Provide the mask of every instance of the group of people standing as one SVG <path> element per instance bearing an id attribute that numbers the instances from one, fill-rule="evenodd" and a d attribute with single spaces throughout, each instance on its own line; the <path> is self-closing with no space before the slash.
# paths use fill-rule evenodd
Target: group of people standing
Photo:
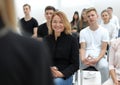
<path id="1" fill-rule="evenodd" d="M 77 21 L 73 19 L 74 20 L 70 23 L 66 16 L 64 12 L 60 11 L 57 11 L 54 7 L 50 6 L 45 7 L 45 12 L 46 22 L 38 26 L 38 23 L 36 19 L 30 16 L 31 6 L 28 4 L 23 5 L 23 9 L 25 14 L 24 18 L 20 19 L 20 26 L 21 36 L 16 33 L 16 24 L 15 19 L 13 15 L 15 16 L 14 7 L 14 1 L 4 0 L 0 0 L 0 44 L 2 49 L 0 49 L 1 50 L 0 65 L 1 68 L 0 73 L 1 81 L 0 83 L 6 85 L 42 85 L 72 85 L 72 79 L 73 75 L 79 68 L 83 69 L 90 66 L 94 66 L 96 69 L 100 71 L 101 75 L 102 84 L 105 85 L 120 85 L 120 66 L 119 59 L 120 59 L 119 55 L 120 39 L 115 39 L 110 42 L 110 38 L 117 38 L 112 35 L 111 31 L 109 31 L 100 25 L 99 25 L 97 21 L 98 19 L 98 14 L 95 8 L 91 7 L 83 10 L 80 22 L 79 17 L 77 17 L 78 12 L 75 12 L 74 17 L 77 18 Z M 106 22 L 107 24 L 109 23 L 111 19 L 107 20 L 105 17 L 109 15 L 108 11 L 102 11 L 101 15 L 104 21 L 103 22 L 103 26 L 110 27 L 112 27 L 108 28 L 114 32 L 112 26 L 114 27 L 114 25 L 110 24 L 110 26 L 106 26 Z M 108 61 L 104 58 L 106 51 L 106 49 L 109 44 L 110 48 L 108 54 L 109 52 L 109 57 Z M 79 39 L 73 36 L 74 32 L 78 32 L 77 34 L 79 38 Z M 79 28 L 75 26 L 79 23 L 80 23 Z M 13 32 L 11 30 L 14 28 Z M 109 76 L 109 72 L 110 74 L 110 79 Z M 111 15 L 109 17 L 113 18 L 111 16 Z M 79 45 L 78 43 L 78 39 L 79 41 Z M 80 65 L 81 62 L 81 67 Z"/>

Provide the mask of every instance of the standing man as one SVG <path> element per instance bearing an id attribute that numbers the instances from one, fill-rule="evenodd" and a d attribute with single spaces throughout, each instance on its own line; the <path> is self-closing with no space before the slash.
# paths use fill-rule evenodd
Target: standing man
<path id="1" fill-rule="evenodd" d="M 117 16 L 113 14 L 113 8 L 112 7 L 108 7 L 107 10 L 110 15 L 110 19 L 111 17 L 110 22 L 111 22 L 117 26 L 118 28 L 119 26 L 119 20 Z"/>
<path id="2" fill-rule="evenodd" d="M 39 26 L 38 27 L 38 33 L 37 31 L 38 35 L 38 40 L 41 40 L 44 36 L 48 35 L 48 30 L 51 18 L 52 14 L 57 10 L 52 6 L 47 6 L 45 9 L 45 14 L 46 22 L 42 24 Z"/>
<path id="3" fill-rule="evenodd" d="M 90 66 L 94 66 L 96 69 L 100 71 L 101 75 L 101 77 L 102 83 L 108 79 L 109 72 L 107 59 L 104 58 L 105 53 L 106 51 L 107 45 L 109 41 L 109 35 L 107 30 L 99 25 L 97 22 L 98 16 L 97 12 L 95 8 L 88 8 L 86 12 L 87 18 L 89 25 L 89 26 L 82 30 L 81 29 L 80 36 L 80 44 L 81 46 L 80 51 L 81 67 L 79 68 L 83 69 L 86 68 Z"/>
<path id="4" fill-rule="evenodd" d="M 21 33 L 23 36 L 30 37 L 37 37 L 37 31 L 38 23 L 36 19 L 30 16 L 31 6 L 29 4 L 25 4 L 23 5 L 23 9 L 25 16 L 25 18 L 24 16 L 21 20 L 20 18 L 21 29 Z"/>
<path id="5" fill-rule="evenodd" d="M 110 15 L 110 22 L 116 25 L 117 31 L 116 33 L 118 36 L 119 26 L 120 28 L 119 24 L 119 20 L 117 16 L 113 14 L 113 8 L 112 7 L 108 7 L 107 10 Z"/>

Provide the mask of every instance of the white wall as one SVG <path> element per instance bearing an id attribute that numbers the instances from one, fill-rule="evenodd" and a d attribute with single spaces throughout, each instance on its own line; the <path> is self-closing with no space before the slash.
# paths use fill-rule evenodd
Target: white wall
<path id="1" fill-rule="evenodd" d="M 22 18 L 24 16 L 23 11 L 23 4 L 27 3 L 31 5 L 32 10 L 31 11 L 31 16 L 35 17 L 38 20 L 39 24 L 43 23 L 45 21 L 44 14 L 44 9 L 47 5 L 51 5 L 60 10 L 64 11 L 68 17 L 69 21 L 71 21 L 74 11 L 78 11 L 79 13 L 80 14 L 83 8 L 86 8 L 91 7 L 91 6 L 96 8 L 99 14 L 100 14 L 102 10 L 107 8 L 109 6 L 113 7 L 114 11 L 114 14 L 118 16 L 120 19 L 120 8 L 119 10 L 120 6 L 120 0 L 15 0 L 16 8 L 17 16 L 18 18 Z"/>

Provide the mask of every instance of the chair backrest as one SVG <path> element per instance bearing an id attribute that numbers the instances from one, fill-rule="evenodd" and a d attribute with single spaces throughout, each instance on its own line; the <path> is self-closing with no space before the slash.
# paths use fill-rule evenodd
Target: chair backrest
<path id="1" fill-rule="evenodd" d="M 94 66 L 90 66 L 84 69 L 83 70 L 95 71 L 98 71 Z"/>

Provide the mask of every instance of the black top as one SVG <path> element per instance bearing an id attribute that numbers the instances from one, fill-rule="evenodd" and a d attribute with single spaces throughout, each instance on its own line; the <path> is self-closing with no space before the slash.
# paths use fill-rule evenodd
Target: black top
<path id="1" fill-rule="evenodd" d="M 18 35 L 11 32 L 9 32 L 5 35 L 2 35 L 2 38 L 0 35 L 0 85 L 53 85 L 51 73 L 49 68 L 50 64 L 50 60 L 47 52 L 42 42 L 39 42 L 33 39 L 29 38 L 22 37 Z"/>
<path id="2" fill-rule="evenodd" d="M 62 33 L 60 37 L 59 36 L 57 40 L 55 40 L 55 38 L 53 35 L 49 35 L 44 38 L 44 41 L 45 39 L 47 45 L 48 45 L 52 58 L 53 62 L 53 66 L 56 66 L 59 70 L 60 71 L 64 74 L 65 78 L 68 78 L 69 77 L 77 71 L 79 67 L 79 47 L 77 41 L 78 40 L 71 35 L 67 35 L 64 33 Z"/>
<path id="3" fill-rule="evenodd" d="M 46 36 L 47 34 L 48 36 L 48 30 L 47 23 L 44 23 L 39 26 L 38 27 L 38 37 L 42 37 L 42 38 Z"/>
<path id="4" fill-rule="evenodd" d="M 31 37 L 33 34 L 33 29 L 34 27 L 38 27 L 38 23 L 36 19 L 32 17 L 29 21 L 25 21 L 25 19 L 24 18 L 20 19 L 21 31 L 22 35 L 27 37 Z"/>

